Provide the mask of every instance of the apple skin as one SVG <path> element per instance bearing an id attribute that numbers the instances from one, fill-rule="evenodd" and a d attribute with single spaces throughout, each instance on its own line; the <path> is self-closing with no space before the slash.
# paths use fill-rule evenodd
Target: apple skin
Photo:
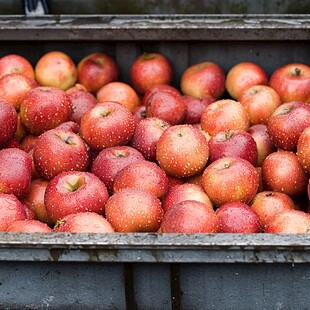
<path id="1" fill-rule="evenodd" d="M 239 99 L 243 91 L 244 91 L 252 86 L 257 85 L 267 85 L 268 81 L 268 77 L 266 72 L 261 66 L 255 63 L 251 62 L 242 62 L 233 66 L 228 72 L 226 78 L 225 85 L 226 89 L 231 97 L 236 100 L 240 100 Z"/>
<path id="2" fill-rule="evenodd" d="M 244 234 L 253 233 L 259 233 L 262 229 L 260 219 L 257 213 L 248 205 L 244 203 L 240 202 L 229 202 L 220 206 L 216 211 L 219 229 L 217 230 L 221 233 L 246 233 Z"/>
<path id="3" fill-rule="evenodd" d="M 280 106 L 282 102 L 280 97 L 274 89 L 266 85 L 255 85 L 246 89 L 242 92 L 240 96 L 239 101 L 245 108 L 250 117 L 250 121 L 251 125 L 260 124 L 267 124 L 270 117 L 276 108 Z"/>
<path id="4" fill-rule="evenodd" d="M 298 159 L 297 155 L 294 152 L 279 150 L 276 152 L 274 152 L 267 156 L 262 165 L 262 171 L 264 187 L 268 190 L 276 191 L 285 193 L 291 197 L 296 197 L 305 193 L 307 188 L 308 177 L 301 164 Z"/>
<path id="5" fill-rule="evenodd" d="M 159 167 L 156 163 L 144 160 L 140 160 L 142 161 L 137 161 L 130 164 L 125 167 L 120 171 L 116 175 L 114 179 L 113 190 L 115 192 L 119 191 L 125 188 L 138 188 L 146 190 L 150 192 L 159 198 L 163 198 L 167 192 L 169 180 L 164 170 Z"/>
<path id="6" fill-rule="evenodd" d="M 105 214 L 106 218 L 110 223 L 116 232 L 157 232 L 160 227 L 163 217 L 163 211 L 161 202 L 155 195 L 148 191 L 136 188 L 125 188 L 113 194 L 108 200 L 105 207 Z"/>
<path id="7" fill-rule="evenodd" d="M 129 85 L 125 83 L 121 82 L 111 82 L 107 84 L 100 88 L 96 94 L 97 100 L 99 102 L 111 101 L 115 101 L 121 104 L 127 108 L 133 113 L 136 107 L 140 105 L 140 99 L 138 95 L 134 89 Z"/>
<path id="8" fill-rule="evenodd" d="M 296 101 L 300 101 L 306 103 L 310 103 L 310 68 L 308 65 L 300 63 L 290 63 L 282 66 L 276 69 L 271 75 L 269 81 L 269 86 L 273 88 L 279 95 L 283 103 L 287 102 Z"/>
<path id="9" fill-rule="evenodd" d="M 151 88 L 156 85 L 167 84 L 171 84 L 172 80 L 173 72 L 172 67 L 168 59 L 163 55 L 159 53 L 145 53 L 138 56 L 133 62 L 130 68 L 130 77 L 131 83 L 133 87 L 139 94 L 143 95 Z"/>
<path id="10" fill-rule="evenodd" d="M 59 232 L 78 233 L 112 233 L 115 231 L 111 225 L 103 216 L 93 212 L 78 212 L 80 213 L 70 214 L 59 220 L 57 222 L 54 227 L 54 232 L 61 233 Z"/>
<path id="11" fill-rule="evenodd" d="M 105 148 L 113 146 L 124 145 L 129 142 L 130 142 L 134 133 L 135 123 L 132 113 L 125 107 L 119 103 L 111 101 L 106 101 L 108 102 L 99 103 L 93 108 L 84 114 L 81 120 L 80 129 L 81 127 L 81 134 L 83 138 L 90 147 L 92 149 L 96 151 L 100 151 Z"/>
<path id="12" fill-rule="evenodd" d="M 230 202 L 243 202 L 247 204 L 249 203 L 257 192 L 259 184 L 259 178 L 258 173 L 253 165 L 247 160 L 237 157 L 224 157 L 215 161 L 206 167 L 202 176 L 203 188 L 215 206 L 219 207 L 225 203 Z"/>
<path id="13" fill-rule="evenodd" d="M 156 161 L 156 151 L 157 143 L 159 139 L 165 130 L 171 126 L 168 122 L 156 117 L 149 117 L 142 120 L 136 124 L 135 130 L 131 142 L 131 146 L 138 150 L 144 157 L 146 159 L 150 161 Z"/>
<path id="14" fill-rule="evenodd" d="M 21 202 L 12 194 L 10 194 L 0 193 L 0 230 L 1 232 L 5 232 L 10 225 L 15 221 L 20 220 L 25 220 L 26 218 L 26 213 L 24 208 Z"/>
<path id="15" fill-rule="evenodd" d="M 253 199 L 250 205 L 252 209 L 257 213 L 260 219 L 263 228 L 274 218 L 283 211 L 295 209 L 294 201 L 286 194 L 284 193 L 273 191 L 263 191 L 256 194 Z"/>
<path id="16" fill-rule="evenodd" d="M 1 126 L 0 135 L 0 148 L 4 148 L 9 141 L 9 140 L 13 138 L 17 129 L 18 119 L 17 113 L 13 105 L 5 100 L 1 99 L 0 100 L 0 122 Z"/>
<path id="17" fill-rule="evenodd" d="M 183 73 L 181 77 L 180 83 L 180 87 L 183 94 L 186 95 L 198 98 L 207 98 L 211 96 L 215 99 L 221 98 L 224 93 L 225 89 L 225 74 L 221 67 L 217 64 L 212 62 L 202 62 L 189 66 Z"/>
<path id="18" fill-rule="evenodd" d="M 28 219 L 24 219 L 26 220 L 19 220 L 15 221 L 7 228 L 6 232 L 26 233 L 51 233 L 54 231 L 45 223 L 41 222 L 38 220 Z"/>
<path id="19" fill-rule="evenodd" d="M 40 57 L 35 66 L 35 78 L 39 85 L 44 86 L 48 86 L 58 88 L 62 90 L 66 90 L 76 84 L 77 78 L 77 70 L 76 66 L 71 57 L 64 53 L 60 51 L 52 51 L 47 53 Z"/>
<path id="20" fill-rule="evenodd" d="M 209 163 L 213 162 L 219 158 L 233 156 L 240 157 L 249 161 L 252 165 L 256 166 L 258 158 L 258 151 L 256 143 L 252 136 L 248 132 L 241 130 L 227 130 L 218 133 L 212 137 L 209 141 Z"/>
<path id="21" fill-rule="evenodd" d="M 137 125 L 140 121 L 141 120 L 146 118 L 146 106 L 144 105 L 140 105 L 136 107 L 133 113 L 135 124 Z"/>
<path id="22" fill-rule="evenodd" d="M 79 124 L 73 121 L 70 121 L 62 123 L 55 128 L 55 129 L 59 130 L 68 131 L 78 134 L 79 134 L 80 130 L 80 128 Z"/>
<path id="23" fill-rule="evenodd" d="M 171 94 L 171 95 L 180 96 L 182 95 L 180 91 L 176 88 L 170 85 L 164 84 L 157 84 L 159 85 L 155 85 L 148 90 L 142 97 L 141 103 L 142 105 L 146 105 L 146 104 L 153 95 L 158 92 L 167 92 Z"/>
<path id="24" fill-rule="evenodd" d="M 31 180 L 31 172 L 32 162 L 30 156 L 24 151 L 20 149 L 16 148 L 9 148 L 0 150 L 0 193 L 13 194 L 18 198 L 22 198 L 26 193 L 29 187 Z"/>
<path id="25" fill-rule="evenodd" d="M 309 233 L 310 225 L 310 218 L 308 213 L 298 210 L 287 210 L 283 211 L 271 220 L 265 228 L 264 233 L 282 234 L 305 234 Z"/>
<path id="26" fill-rule="evenodd" d="M 31 64 L 27 59 L 22 56 L 15 54 L 8 54 L 0 59 L 0 77 L 1 77 L 7 74 L 14 73 L 18 73 L 23 74 L 33 79 L 35 78 L 34 68 L 33 68 Z"/>
<path id="27" fill-rule="evenodd" d="M 186 200 L 173 205 L 165 214 L 159 232 L 164 233 L 216 233 L 218 230 L 218 223 L 216 214 L 214 210 L 208 207 L 203 203 L 198 201 L 192 200 Z"/>
<path id="28" fill-rule="evenodd" d="M 284 103 L 275 110 L 268 121 L 267 128 L 270 139 L 272 142 L 274 144 L 280 149 L 291 151 L 296 151 L 298 140 L 300 135 L 304 129 L 310 126 L 310 105 L 302 102 L 288 102 Z"/>
<path id="29" fill-rule="evenodd" d="M 164 197 L 163 202 L 163 208 L 165 213 L 174 205 L 183 201 L 188 200 L 193 200 L 201 202 L 205 204 L 207 208 L 213 209 L 213 205 L 210 199 L 205 192 L 201 186 L 197 184 L 185 183 L 177 185 L 176 185 L 169 189 L 169 190 L 166 196 Z"/>
<path id="30" fill-rule="evenodd" d="M 81 59 L 77 66 L 78 78 L 78 83 L 82 84 L 88 91 L 95 95 L 99 90 L 103 86 L 111 82 L 117 81 L 119 74 L 119 68 L 116 62 L 113 58 L 108 55 L 104 53 L 92 53 Z"/>
<path id="31" fill-rule="evenodd" d="M 201 118 L 201 128 L 205 131 L 212 136 L 218 133 L 218 132 L 230 129 L 237 129 L 247 131 L 250 125 L 250 121 L 249 116 L 246 111 L 244 107 L 238 102 L 234 100 L 228 99 L 223 99 L 212 103 L 203 111 Z"/>
<path id="32" fill-rule="evenodd" d="M 162 169 L 169 175 L 176 177 L 188 177 L 196 174 L 203 170 L 208 160 L 209 152 L 208 142 L 202 133 L 192 125 L 186 124 L 181 125 L 175 125 L 170 127 L 163 132 L 157 143 L 156 152 L 156 159 Z"/>
<path id="33" fill-rule="evenodd" d="M 268 134 L 267 127 L 265 124 L 255 124 L 257 125 L 252 125 L 248 130 L 247 132 L 251 135 L 256 143 L 258 152 L 257 166 L 261 166 L 264 160 L 268 155 L 277 150 L 276 146 L 272 143 Z"/>
<path id="34" fill-rule="evenodd" d="M 50 219 L 51 223 L 55 224 L 57 220 L 64 218 L 66 215 L 81 212 L 94 212 L 100 214 L 104 214 L 105 205 L 108 199 L 108 192 L 103 182 L 93 174 L 88 172 L 74 171 L 67 172 L 63 172 L 59 174 L 50 181 L 46 188 L 44 200 L 47 212 Z"/>
<path id="35" fill-rule="evenodd" d="M 297 155 L 298 159 L 302 166 L 305 171 L 309 174 L 310 172 L 310 127 L 306 127 L 300 135 L 298 140 L 297 147 Z"/>
<path id="36" fill-rule="evenodd" d="M 63 90 L 53 87 L 45 87 L 41 86 L 29 90 L 21 104 L 20 111 L 21 120 L 29 132 L 33 134 L 38 135 L 48 130 L 56 127 L 62 123 L 70 120 L 72 115 L 72 103 L 68 95 Z"/>

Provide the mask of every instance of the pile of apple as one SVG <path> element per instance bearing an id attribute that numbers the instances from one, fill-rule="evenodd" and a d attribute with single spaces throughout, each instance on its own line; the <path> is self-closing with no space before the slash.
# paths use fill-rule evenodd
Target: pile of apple
<path id="1" fill-rule="evenodd" d="M 21 55 L 9 54 L 0 59 L 0 232 L 54 232 L 93 233 L 136 232 L 180 233 L 308 233 L 310 229 L 309 199 L 310 195 L 310 66 L 300 63 L 291 63 L 275 69 L 269 77 L 263 68 L 253 62 L 245 62 L 234 65 L 226 74 L 217 63 L 207 62 L 193 64 L 184 71 L 179 82 L 180 88 L 172 87 L 173 67 L 164 55 L 157 53 L 145 53 L 134 59 L 130 69 L 130 84 L 119 81 L 119 67 L 113 58 L 103 53 L 89 54 L 76 65 L 70 56 L 58 51 L 45 53 L 34 65 Z"/>

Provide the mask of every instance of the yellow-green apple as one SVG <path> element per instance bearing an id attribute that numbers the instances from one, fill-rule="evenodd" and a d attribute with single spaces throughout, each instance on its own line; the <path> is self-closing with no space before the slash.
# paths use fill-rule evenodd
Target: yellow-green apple
<path id="1" fill-rule="evenodd" d="M 177 177 L 188 177 L 196 174 L 203 170 L 208 160 L 209 152 L 208 142 L 200 130 L 189 124 L 184 124 L 182 125 L 175 125 L 170 127 L 163 132 L 157 143 L 156 150 L 156 158 L 159 164 L 165 172 L 169 175 Z"/>
<path id="2" fill-rule="evenodd" d="M 148 191 L 136 188 L 125 188 L 113 194 L 108 200 L 105 207 L 105 214 L 106 218 L 110 223 L 116 232 L 157 232 L 161 224 L 163 216 L 163 211 L 161 202 L 155 195 Z"/>
<path id="3" fill-rule="evenodd" d="M 205 61 L 189 66 L 183 73 L 181 77 L 180 83 L 180 87 L 183 94 L 186 95 L 198 98 L 212 97 L 217 100 L 221 98 L 224 93 L 225 89 L 225 74 L 222 68 L 218 64 L 209 61 Z"/>
<path id="4" fill-rule="evenodd" d="M 304 169 L 307 173 L 310 173 L 310 126 L 306 128 L 305 128 L 301 134 L 300 134 L 297 145 L 297 154 L 296 152 L 299 161 Z"/>
<path id="5" fill-rule="evenodd" d="M 51 233 L 54 231 L 47 224 L 42 222 L 38 220 L 29 219 L 25 219 L 23 220 L 19 220 L 15 221 L 7 228 L 6 232 L 29 233 Z"/>
<path id="6" fill-rule="evenodd" d="M 17 129 L 18 119 L 17 113 L 13 105 L 9 102 L 0 98 L 0 122 L 1 126 L 0 135 L 0 148 L 1 148 L 5 147 L 8 142 L 13 138 Z"/>
<path id="7" fill-rule="evenodd" d="M 14 73 L 18 73 L 23 74 L 33 79 L 35 78 L 34 70 L 32 64 L 24 57 L 20 55 L 14 54 L 8 54 L 0 59 L 0 77 L 1 77 L 6 74 Z"/>

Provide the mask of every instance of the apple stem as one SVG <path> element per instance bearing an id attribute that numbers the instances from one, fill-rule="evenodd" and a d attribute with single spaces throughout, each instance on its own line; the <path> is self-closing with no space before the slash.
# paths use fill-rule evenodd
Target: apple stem
<path id="1" fill-rule="evenodd" d="M 296 67 L 295 70 L 295 74 L 296 76 L 300 76 L 301 74 L 301 69 L 298 67 Z"/>

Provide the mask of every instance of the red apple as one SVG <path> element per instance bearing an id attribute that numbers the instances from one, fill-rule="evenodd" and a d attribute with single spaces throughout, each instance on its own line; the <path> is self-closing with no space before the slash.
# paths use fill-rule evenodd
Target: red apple
<path id="1" fill-rule="evenodd" d="M 309 65 L 304 64 L 300 63 L 290 63 L 282 66 L 276 69 L 272 74 L 269 80 L 269 86 L 273 88 L 280 96 L 282 102 L 301 101 L 306 103 L 310 103 L 310 69 Z"/>
<path id="2" fill-rule="evenodd" d="M 226 77 L 225 86 L 230 96 L 234 99 L 239 100 L 241 93 L 252 86 L 257 85 L 267 85 L 268 79 L 267 73 L 265 71 L 261 66 L 255 63 L 251 62 L 242 62 L 233 66 L 228 72 Z"/>
<path id="3" fill-rule="evenodd" d="M 167 175 L 168 179 L 168 190 L 167 192 L 172 188 L 175 186 L 179 185 L 184 184 L 184 180 L 180 178 L 175 177 Z"/>
<path id="4" fill-rule="evenodd" d="M 161 198 L 167 193 L 169 180 L 164 170 L 159 167 L 156 163 L 144 160 L 140 160 L 129 164 L 116 174 L 114 181 L 113 187 L 114 193 L 125 188 L 138 188 L 143 189 L 149 191 L 157 197 Z"/>
<path id="5" fill-rule="evenodd" d="M 288 210 L 295 209 L 294 201 L 286 194 L 284 193 L 273 191 L 263 191 L 256 194 L 253 199 L 251 203 L 251 207 L 258 215 L 260 219 L 263 228 L 274 218 L 283 211 Z"/>
<path id="6" fill-rule="evenodd" d="M 163 209 L 160 200 L 155 195 L 148 191 L 136 188 L 126 188 L 113 194 L 108 200 L 105 207 L 105 212 L 106 218 L 111 224 L 116 232 L 156 232 L 160 227 L 163 216 Z"/>
<path id="7" fill-rule="evenodd" d="M 88 55 L 79 61 L 77 68 L 78 74 L 78 82 L 84 86 L 85 86 L 88 91 L 94 94 L 96 94 L 100 88 L 107 84 L 111 82 L 117 81 L 119 74 L 119 69 L 117 64 L 113 58 L 106 54 L 97 52 Z"/>
<path id="8" fill-rule="evenodd" d="M 115 231 L 111 225 L 103 216 L 93 212 L 78 212 L 80 213 L 70 214 L 61 219 L 57 221 L 56 225 L 54 227 L 54 231 L 60 233 L 58 232 L 81 233 L 112 233 Z"/>
<path id="9" fill-rule="evenodd" d="M 234 100 L 227 99 L 223 99 L 212 103 L 203 111 L 201 118 L 201 128 L 212 136 L 221 131 L 229 129 L 238 129 L 242 130 L 247 131 L 250 125 L 250 121 L 249 116 L 246 111 L 244 107 L 238 102 Z"/>
<path id="10" fill-rule="evenodd" d="M 113 101 L 115 101 L 121 104 L 127 108 L 132 112 L 134 112 L 136 107 L 140 105 L 140 99 L 138 95 L 134 89 L 129 85 L 125 83 L 121 82 L 110 82 L 99 89 L 96 95 L 98 102 Z"/>
<path id="11" fill-rule="evenodd" d="M 21 202 L 12 194 L 10 194 L 0 193 L 0 230 L 1 232 L 5 232 L 10 225 L 15 221 L 20 220 L 25 220 L 26 218 L 26 213 L 24 208 Z"/>
<path id="12" fill-rule="evenodd" d="M 33 134 L 38 135 L 48 130 L 56 127 L 62 123 L 70 120 L 72 115 L 72 103 L 68 95 L 63 90 L 52 87 L 42 87 L 44 86 L 31 89 L 26 95 L 20 107 L 20 113 L 21 119 L 26 128 Z"/>
<path id="13" fill-rule="evenodd" d="M 146 106 L 144 105 L 140 105 L 136 107 L 133 113 L 134 118 L 135 122 L 135 124 L 138 124 L 140 120 L 145 119 L 146 117 Z"/>
<path id="14" fill-rule="evenodd" d="M 155 85 L 148 90 L 142 97 L 141 105 L 146 105 L 146 103 L 155 93 L 160 92 L 167 92 L 173 95 L 177 96 L 181 96 L 181 92 L 176 88 L 170 85 L 164 84 L 157 84 L 159 85 Z"/>
<path id="15" fill-rule="evenodd" d="M 26 193 L 29 187 L 31 180 L 31 166 L 32 164 L 30 156 L 24 151 L 17 148 L 8 148 L 0 151 L 0 193 L 14 194 L 18 198 L 23 197 Z"/>
<path id="16" fill-rule="evenodd" d="M 26 233 L 50 233 L 54 231 L 45 223 L 43 223 L 37 220 L 27 219 L 23 219 L 25 220 L 19 220 L 15 221 L 7 228 L 6 232 Z"/>
<path id="17" fill-rule="evenodd" d="M 80 130 L 80 128 L 79 124 L 73 121 L 69 121 L 62 123 L 55 128 L 55 129 L 59 130 L 68 131 L 78 134 L 79 134 Z"/>
<path id="18" fill-rule="evenodd" d="M 300 135 L 298 140 L 297 147 L 297 157 L 303 168 L 307 173 L 310 173 L 310 127 L 306 127 Z"/>
<path id="19" fill-rule="evenodd" d="M 208 160 L 209 152 L 208 142 L 202 133 L 196 128 L 193 125 L 174 125 L 165 130 L 157 142 L 156 153 L 156 157 L 159 164 L 165 172 L 169 175 L 177 177 L 188 177 L 196 174 L 203 170 Z"/>
<path id="20" fill-rule="evenodd" d="M 0 59 L 0 77 L 4 76 L 5 74 L 16 73 L 23 74 L 33 79 L 35 78 L 34 70 L 31 64 L 25 57 L 15 54 L 8 54 Z"/>
<path id="21" fill-rule="evenodd" d="M 156 161 L 156 149 L 157 143 L 159 139 L 165 130 L 170 127 L 169 123 L 159 118 L 155 117 L 149 117 L 144 119 L 143 119 L 136 125 L 131 144 L 134 148 L 141 152 L 145 159 L 152 161 Z"/>
<path id="22" fill-rule="evenodd" d="M 239 201 L 248 204 L 257 192 L 259 184 L 259 176 L 254 166 L 247 160 L 237 157 L 224 157 L 215 161 L 205 168 L 202 176 L 203 188 L 211 200 L 216 206 L 220 206 L 228 202 L 235 202 Z"/>
<path id="23" fill-rule="evenodd" d="M 225 89 L 225 73 L 219 65 L 215 63 L 206 61 L 192 65 L 185 70 L 181 77 L 180 86 L 182 93 L 186 95 L 198 98 L 209 98 L 210 96 L 216 99 L 221 98 L 224 93 Z"/>
<path id="24" fill-rule="evenodd" d="M 59 174 L 50 181 L 46 188 L 45 195 L 45 204 L 48 215 L 52 224 L 57 222 L 56 221 L 65 217 L 66 215 L 81 212 L 94 212 L 100 214 L 104 214 L 105 205 L 108 199 L 108 193 L 106 187 L 102 181 L 92 173 L 76 171 L 71 171 L 67 172 L 63 172 Z"/>
<path id="25" fill-rule="evenodd" d="M 165 214 L 161 225 L 160 232 L 165 233 L 216 233 L 218 229 L 218 224 L 216 215 L 214 210 L 208 207 L 203 203 L 198 201 L 192 200 L 186 200 L 172 206 Z"/>
<path id="26" fill-rule="evenodd" d="M 310 219 L 309 214 L 299 210 L 287 210 L 283 211 L 271 220 L 265 228 L 265 233 L 283 234 L 305 234 L 309 233 L 310 227 Z"/>
<path id="27" fill-rule="evenodd" d="M 216 212 L 218 222 L 219 232 L 224 233 L 257 233 L 261 232 L 261 224 L 260 219 L 257 213 L 248 205 L 244 203 L 240 202 L 227 202 L 219 207 Z"/>
<path id="28" fill-rule="evenodd" d="M 297 147 L 298 138 L 302 132 L 305 128 L 310 126 L 310 105 L 302 102 L 287 102 L 278 107 L 273 113 L 268 121 L 267 128 L 270 139 L 278 148 L 291 151 L 295 151 Z"/>
<path id="29" fill-rule="evenodd" d="M 77 78 L 77 69 L 72 59 L 66 54 L 62 52 L 58 51 L 52 51 L 47 53 L 46 53 L 40 58 L 36 64 L 35 69 L 35 78 L 39 85 L 44 86 L 48 86 L 58 88 L 62 90 L 66 90 L 76 84 Z"/>
<path id="30" fill-rule="evenodd" d="M 266 85 L 255 85 L 246 89 L 242 92 L 240 96 L 239 101 L 245 108 L 250 118 L 250 122 L 252 125 L 259 124 L 267 124 L 268 121 L 271 115 L 275 110 L 275 109 L 281 105 L 281 98 L 274 89 Z"/>
<path id="31" fill-rule="evenodd" d="M 20 142 L 28 135 L 28 132 L 21 119 L 20 114 L 18 111 L 17 116 L 17 127 L 14 136 L 15 139 Z"/>
<path id="32" fill-rule="evenodd" d="M 111 101 L 106 101 L 108 102 L 99 103 L 93 108 L 84 114 L 81 120 L 80 128 L 82 136 L 91 149 L 96 151 L 100 151 L 105 148 L 113 146 L 123 145 L 129 142 L 132 138 L 134 132 L 135 126 L 134 118 L 131 112 L 125 107 L 119 103 Z"/>
<path id="33" fill-rule="evenodd" d="M 308 178 L 304 170 L 295 153 L 288 151 L 278 150 L 280 151 L 274 152 L 267 156 L 262 165 L 262 171 L 264 186 L 267 190 L 277 191 L 285 193 L 291 197 L 296 197 L 306 192 Z"/>
<path id="34" fill-rule="evenodd" d="M 174 205 L 183 201 L 188 200 L 193 200 L 198 201 L 203 203 L 209 208 L 213 209 L 213 205 L 210 199 L 200 185 L 188 183 L 184 183 L 182 184 L 176 185 L 169 189 L 169 190 L 163 201 L 163 206 L 164 212 L 166 212 Z"/>
<path id="35" fill-rule="evenodd" d="M 223 157 L 234 156 L 240 157 L 249 161 L 254 167 L 257 163 L 258 157 L 258 152 L 256 143 L 252 136 L 247 132 L 243 130 L 232 129 L 228 130 L 222 131 L 213 136 L 209 141 L 209 162 L 212 162 L 218 159 Z"/>
<path id="36" fill-rule="evenodd" d="M 172 67 L 168 59 L 163 55 L 159 53 L 145 53 L 138 56 L 133 62 L 130 69 L 130 77 L 131 83 L 134 89 L 139 93 L 143 95 L 144 94 L 155 85 L 164 84 L 171 84 L 172 80 Z"/>

